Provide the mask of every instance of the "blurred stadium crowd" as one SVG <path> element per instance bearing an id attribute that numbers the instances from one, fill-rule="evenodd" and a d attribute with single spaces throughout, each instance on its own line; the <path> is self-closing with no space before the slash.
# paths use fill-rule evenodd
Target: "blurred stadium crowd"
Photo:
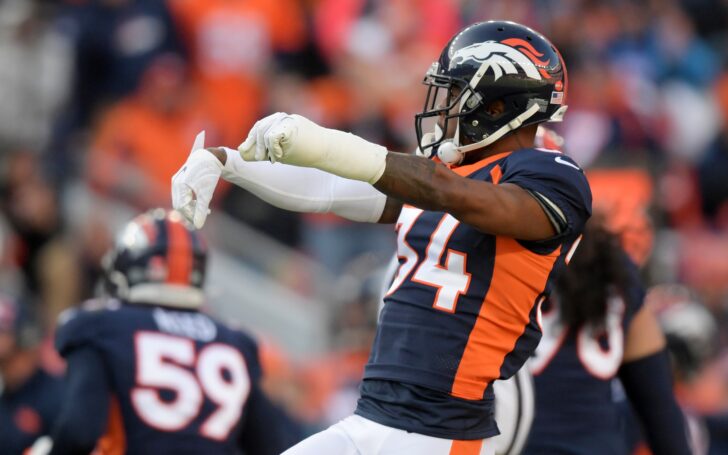
<path id="1" fill-rule="evenodd" d="M 728 407 L 728 188 L 728 3 L 724 0 L 492 0 L 2 0 L 0 9 L 0 289 L 21 296 L 49 334 L 56 316 L 63 309 L 93 295 L 102 256 L 112 241 L 116 206 L 138 210 L 169 205 L 169 180 L 186 157 L 196 132 L 207 130 L 207 143 L 236 147 L 259 116 L 276 111 L 296 112 L 327 126 L 348 130 L 397 151 L 415 147 L 413 115 L 422 109 L 424 72 L 450 36 L 465 24 L 488 19 L 510 19 L 529 25 L 551 37 L 568 61 L 571 84 L 567 121 L 559 128 L 565 151 L 590 172 L 596 198 L 607 207 L 613 227 L 622 233 L 634 254 L 648 261 L 644 272 L 648 284 L 681 283 L 693 289 L 690 299 L 702 302 L 717 320 L 719 336 L 707 350 L 711 361 L 686 387 L 683 402 L 707 412 Z M 265 347 L 270 393 L 314 428 L 349 412 L 373 332 L 379 290 L 369 272 L 385 263 L 394 241 L 390 227 L 357 226 L 332 217 L 292 214 L 270 207 L 238 188 L 220 187 L 213 213 L 223 213 L 320 262 L 332 275 L 347 270 L 330 330 L 332 342 L 326 358 L 292 361 L 281 348 Z M 310 293 L 307 271 L 291 266 L 277 272 L 299 293 Z M 49 368 L 60 367 L 49 346 L 42 351 Z"/>

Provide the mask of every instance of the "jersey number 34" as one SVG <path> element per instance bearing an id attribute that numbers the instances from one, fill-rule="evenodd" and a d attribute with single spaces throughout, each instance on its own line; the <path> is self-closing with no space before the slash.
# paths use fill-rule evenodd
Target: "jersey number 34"
<path id="1" fill-rule="evenodd" d="M 404 206 L 396 225 L 397 232 L 398 254 L 401 264 L 387 295 L 394 293 L 414 270 L 411 281 L 436 288 L 437 290 L 433 307 L 440 310 L 451 313 L 455 312 L 457 300 L 460 295 L 466 293 L 470 283 L 470 274 L 466 272 L 467 254 L 447 248 L 448 241 L 460 222 L 449 214 L 443 216 L 431 237 L 425 253 L 425 257 L 417 267 L 419 259 L 416 251 L 406 241 L 407 235 L 423 211 L 417 208 Z M 440 265 L 441 257 L 446 254 L 444 266 Z"/>

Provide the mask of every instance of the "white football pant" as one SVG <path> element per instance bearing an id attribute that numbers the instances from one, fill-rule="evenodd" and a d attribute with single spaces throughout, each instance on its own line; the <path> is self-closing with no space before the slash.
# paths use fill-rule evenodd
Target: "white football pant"
<path id="1" fill-rule="evenodd" d="M 463 441 L 456 441 L 428 436 L 409 432 L 380 424 L 357 415 L 353 415 L 306 439 L 283 453 L 283 455 L 406 455 L 495 455 L 495 445 L 490 438 L 485 440 Z"/>

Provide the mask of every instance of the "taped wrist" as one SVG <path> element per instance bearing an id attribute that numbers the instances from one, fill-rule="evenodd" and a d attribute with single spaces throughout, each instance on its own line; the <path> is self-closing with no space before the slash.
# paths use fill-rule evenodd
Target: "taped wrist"
<path id="1" fill-rule="evenodd" d="M 247 162 L 243 160 L 238 151 L 223 147 L 227 155 L 226 163 L 221 174 L 225 180 L 243 188 L 276 207 L 291 211 L 313 213 L 333 213 L 349 220 L 363 222 L 377 222 L 381 217 L 386 201 L 386 196 L 370 185 L 361 181 L 346 179 L 314 168 L 290 166 L 283 164 L 274 164 L 266 161 L 256 162 Z"/>
<path id="2" fill-rule="evenodd" d="M 333 129 L 325 128 L 301 116 L 294 114 L 290 116 L 295 122 L 295 136 L 292 140 L 292 150 L 285 163 L 302 166 L 313 167 L 342 177 L 366 182 L 372 184 L 379 180 L 385 169 L 387 151 L 385 147 L 367 141 L 356 135 Z"/>

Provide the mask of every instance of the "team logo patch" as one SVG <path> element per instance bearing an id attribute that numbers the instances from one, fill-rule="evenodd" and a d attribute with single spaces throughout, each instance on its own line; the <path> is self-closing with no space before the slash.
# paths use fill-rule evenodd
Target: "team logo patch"
<path id="1" fill-rule="evenodd" d="M 545 61 L 538 59 L 544 55 L 527 42 L 521 39 L 511 38 L 501 42 L 491 41 L 473 44 L 460 49 L 455 52 L 450 61 L 450 69 L 467 61 L 474 61 L 478 63 L 487 71 L 492 71 L 496 81 L 505 74 L 519 74 L 518 66 L 530 78 L 540 80 L 550 77 L 545 70 L 549 63 L 549 59 Z"/>

